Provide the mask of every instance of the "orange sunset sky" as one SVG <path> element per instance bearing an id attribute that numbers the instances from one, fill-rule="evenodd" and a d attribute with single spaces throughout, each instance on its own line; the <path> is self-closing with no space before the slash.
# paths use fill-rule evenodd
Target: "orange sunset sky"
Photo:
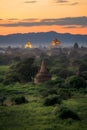
<path id="1" fill-rule="evenodd" d="M 41 32 L 54 31 L 61 33 L 65 33 L 80 34 L 87 34 L 87 0 L 0 0 L 0 35 L 4 35 L 8 34 L 19 33 L 37 32 Z"/>

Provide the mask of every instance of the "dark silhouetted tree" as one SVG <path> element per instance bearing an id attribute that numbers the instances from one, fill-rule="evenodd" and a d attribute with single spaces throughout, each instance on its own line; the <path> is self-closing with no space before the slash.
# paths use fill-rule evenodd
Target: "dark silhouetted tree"
<path id="1" fill-rule="evenodd" d="M 74 49 L 78 49 L 79 48 L 78 43 L 75 43 L 74 45 Z"/>

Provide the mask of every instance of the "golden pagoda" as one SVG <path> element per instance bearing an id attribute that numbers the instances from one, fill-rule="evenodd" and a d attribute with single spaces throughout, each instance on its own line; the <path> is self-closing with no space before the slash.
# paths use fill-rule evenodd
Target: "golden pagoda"
<path id="1" fill-rule="evenodd" d="M 51 46 L 54 47 L 58 47 L 61 43 L 56 37 L 51 43 Z"/>
<path id="2" fill-rule="evenodd" d="M 32 48 L 33 46 L 32 45 L 29 41 L 27 42 L 26 43 L 24 47 L 25 48 Z"/>

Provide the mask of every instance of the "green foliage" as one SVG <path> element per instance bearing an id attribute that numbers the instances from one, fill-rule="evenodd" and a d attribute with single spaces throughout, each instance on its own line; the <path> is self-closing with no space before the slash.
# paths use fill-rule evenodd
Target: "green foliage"
<path id="1" fill-rule="evenodd" d="M 20 105 L 14 105 L 0 106 L 0 129 L 3 130 L 43 130 L 48 130 L 46 129 L 55 130 L 59 129 L 62 130 L 86 130 L 87 126 L 87 97 L 86 93 L 83 93 L 84 89 L 76 90 L 78 91 L 73 91 L 74 95 L 70 99 L 62 101 L 62 104 L 57 104 L 51 106 L 47 106 L 43 105 L 42 106 L 44 98 L 42 98 L 39 92 L 44 91 L 42 90 L 51 89 L 46 87 L 35 85 L 31 83 L 24 84 L 16 83 L 15 85 L 11 85 L 5 86 L 7 85 L 0 84 L 0 97 L 6 96 L 6 99 L 10 99 L 9 100 L 13 98 L 20 97 L 23 95 L 24 95 L 29 102 L 30 103 L 24 103 Z M 80 122 L 75 120 L 69 119 L 62 120 L 59 116 L 60 106 L 62 105 L 65 107 L 65 106 L 70 110 L 74 111 L 77 115 L 77 112 L 81 120 Z M 61 91 L 60 88 L 55 88 L 55 90 L 57 89 L 58 94 L 59 93 L 62 93 L 62 91 L 66 92 L 68 91 L 64 89 L 66 88 L 61 88 Z M 55 116 L 54 111 L 54 110 L 57 106 L 57 112 Z M 72 92 L 72 90 L 70 87 L 69 91 Z M 53 93 L 52 95 L 54 95 Z"/>
<path id="2" fill-rule="evenodd" d="M 26 54 L 17 54 L 14 56 L 8 55 L 10 56 L 0 56 L 0 64 L 5 65 L 7 66 L 1 66 L 0 67 L 0 76 L 1 80 L 0 87 L 0 129 L 3 130 L 58 130 L 56 129 L 63 130 L 86 130 L 87 128 L 87 88 L 83 85 L 83 79 L 84 78 L 86 82 L 87 60 L 87 55 L 85 55 L 85 51 L 81 52 L 83 50 L 77 49 L 79 50 L 73 51 L 71 50 L 73 55 L 69 56 L 66 54 L 63 54 L 55 56 L 45 56 L 47 59 L 47 66 L 54 77 L 53 76 L 52 81 L 49 81 L 45 83 L 39 85 L 35 85 L 35 84 L 31 82 L 37 71 L 41 59 L 33 58 L 26 59 L 26 55 L 28 57 L 30 56 Z M 81 74 L 83 78 L 74 76 L 70 76 L 76 73 L 79 68 L 79 65 L 80 65 Z M 22 97 L 23 94 L 25 99 L 29 100 L 29 103 L 26 103 Z M 10 105 L 11 100 L 16 104 L 22 104 L 20 105 Z M 64 83 L 64 79 L 57 77 L 59 76 L 64 78 L 68 77 L 67 78 Z M 21 62 L 19 57 L 15 57 L 21 55 L 21 59 L 22 61 Z M 73 65 L 69 64 L 69 61 L 72 61 Z M 53 112 L 56 107 L 57 109 L 55 110 L 56 116 Z M 6 96 L 6 100 L 2 97 Z M 11 66 L 9 71 L 9 67 L 8 64 Z M 81 66 L 80 64 L 84 64 L 86 65 Z M 71 77 L 74 77 L 72 82 Z M 47 103 L 47 106 L 42 104 Z M 62 120 L 61 115 L 62 115 L 64 120 Z M 69 51 L 65 49 L 65 52 Z M 69 110 L 64 110 L 64 109 L 68 109 Z M 80 120 L 81 121 L 76 121 L 76 120 Z M 60 108 L 61 106 L 62 104 L 62 108 Z M 25 83 L 28 82 L 27 84 Z M 66 116 L 69 115 L 68 117 Z"/>
<path id="3" fill-rule="evenodd" d="M 9 84 L 17 82 L 21 82 L 24 83 L 32 81 L 36 73 L 38 68 L 37 67 L 33 65 L 34 61 L 34 59 L 32 58 L 28 58 L 30 59 L 27 59 L 16 64 L 17 65 L 12 66 L 10 70 L 7 74 L 4 82 L 5 84 Z"/>
<path id="4" fill-rule="evenodd" d="M 83 88 L 87 87 L 86 81 L 81 77 L 77 76 L 70 76 L 72 77 L 68 77 L 65 81 L 66 86 L 76 88 Z"/>
<path id="5" fill-rule="evenodd" d="M 51 106 L 56 104 L 60 104 L 61 102 L 61 98 L 57 95 L 50 95 L 44 99 L 44 103 L 42 103 L 46 106 Z"/>
<path id="6" fill-rule="evenodd" d="M 83 63 L 81 63 L 79 67 L 79 71 L 82 72 L 87 71 L 87 63 L 85 62 Z"/>
<path id="7" fill-rule="evenodd" d="M 14 62 L 19 62 L 21 60 L 20 57 L 21 56 L 16 56 L 15 54 L 11 55 L 7 54 L 0 54 L 0 65 L 9 65 Z"/>
<path id="8" fill-rule="evenodd" d="M 0 65 L 8 65 L 10 62 L 11 64 L 12 56 L 4 55 L 5 54 L 0 54 Z"/>
<path id="9" fill-rule="evenodd" d="M 6 76 L 4 80 L 3 81 L 4 86 L 5 85 L 14 84 L 17 82 L 21 82 L 20 81 L 16 72 L 12 73 L 14 72 L 9 72 Z"/>
<path id="10" fill-rule="evenodd" d="M 58 91 L 58 95 L 60 95 L 60 97 L 62 100 L 66 100 L 71 98 L 72 96 L 72 92 L 67 89 L 61 89 Z"/>
<path id="11" fill-rule="evenodd" d="M 0 83 L 3 82 L 4 79 L 3 76 L 0 76 Z"/>
<path id="12" fill-rule="evenodd" d="M 86 81 L 87 79 L 87 71 L 85 71 L 81 73 L 81 75 Z"/>
<path id="13" fill-rule="evenodd" d="M 57 89 L 55 88 L 51 88 L 44 90 L 39 93 L 44 97 L 46 97 L 50 95 L 54 95 L 57 94 Z"/>
<path id="14" fill-rule="evenodd" d="M 55 87 L 53 86 L 63 87 L 63 82 L 65 81 L 61 78 L 59 77 L 53 80 L 48 80 L 50 81 L 45 82 L 45 84 L 43 84 L 44 86 L 49 87 Z"/>
<path id="15" fill-rule="evenodd" d="M 73 72 L 66 69 L 63 69 L 56 75 L 60 76 L 60 77 L 65 79 L 66 78 L 73 75 Z"/>
<path id="16" fill-rule="evenodd" d="M 15 97 L 11 99 L 12 104 L 19 105 L 25 103 L 27 103 L 28 102 L 24 96 L 18 96 L 20 97 Z"/>
<path id="17" fill-rule="evenodd" d="M 72 118 L 74 120 L 80 120 L 80 118 L 77 113 L 73 111 L 66 107 L 61 107 L 59 111 L 59 116 L 61 119 L 65 119 Z"/>
<path id="18" fill-rule="evenodd" d="M 0 68 L 0 83 L 2 83 L 4 81 L 5 75 L 8 71 L 9 70 L 9 66 L 1 65 Z"/>
<path id="19" fill-rule="evenodd" d="M 66 100 L 71 98 L 72 96 L 72 94 L 70 90 L 66 89 L 62 88 L 64 89 L 60 88 L 55 87 L 51 88 L 48 88 L 42 91 L 41 89 L 40 93 L 43 97 L 47 97 L 50 96 L 55 95 L 59 96 L 61 100 Z"/>
<path id="20" fill-rule="evenodd" d="M 7 65 L 0 65 L 0 73 L 4 73 L 3 74 L 9 70 L 9 66 Z"/>
<path id="21" fill-rule="evenodd" d="M 0 97 L 0 105 L 4 105 L 3 104 L 6 99 L 6 97 L 2 96 L 4 97 Z"/>

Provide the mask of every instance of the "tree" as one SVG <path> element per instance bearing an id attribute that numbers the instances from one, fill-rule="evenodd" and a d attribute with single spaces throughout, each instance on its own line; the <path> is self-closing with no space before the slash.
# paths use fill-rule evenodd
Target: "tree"
<path id="1" fill-rule="evenodd" d="M 79 48 L 78 43 L 75 43 L 74 45 L 74 49 L 78 49 Z"/>
<path id="2" fill-rule="evenodd" d="M 80 120 L 80 118 L 77 113 L 70 109 L 66 107 L 61 107 L 59 111 L 59 117 L 62 119 L 69 119 L 70 118 L 74 120 Z"/>
<path id="3" fill-rule="evenodd" d="M 77 76 L 70 76 L 72 77 L 68 77 L 65 81 L 66 86 L 76 88 L 85 88 L 87 84 L 86 85 L 86 81 L 81 77 Z"/>
<path id="4" fill-rule="evenodd" d="M 22 82 L 23 83 L 32 81 L 38 69 L 38 67 L 33 65 L 34 63 L 34 58 L 30 58 L 28 59 L 27 59 L 18 63 L 17 64 L 12 66 L 10 70 L 6 76 L 4 83 L 10 84 L 8 83 Z"/>
<path id="5" fill-rule="evenodd" d="M 66 69 L 62 69 L 57 75 L 61 77 L 62 78 L 67 78 L 69 76 L 73 75 L 73 72 Z"/>
<path id="6" fill-rule="evenodd" d="M 79 67 L 79 71 L 82 72 L 87 71 L 87 63 L 81 63 Z"/>

